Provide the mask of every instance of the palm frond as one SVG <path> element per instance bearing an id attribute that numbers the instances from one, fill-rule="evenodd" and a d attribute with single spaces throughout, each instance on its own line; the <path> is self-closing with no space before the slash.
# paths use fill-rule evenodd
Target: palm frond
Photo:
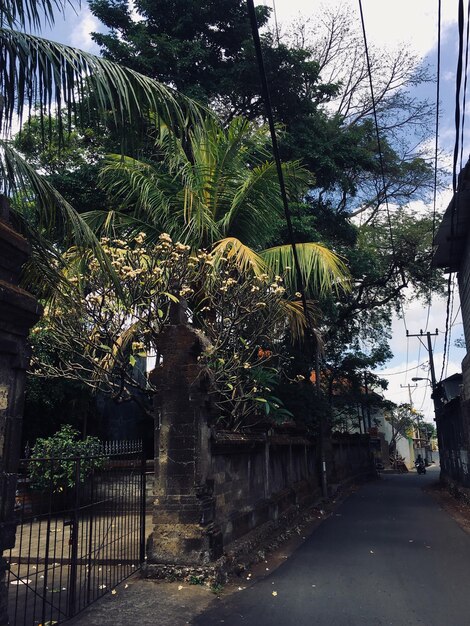
<path id="1" fill-rule="evenodd" d="M 344 262 L 332 251 L 319 243 L 303 243 L 296 244 L 296 248 L 300 266 L 302 284 L 306 289 L 308 293 L 320 295 L 332 292 L 346 291 L 350 289 L 349 272 Z M 281 275 L 285 275 L 286 287 L 292 293 L 300 288 L 294 268 L 292 245 L 283 245 L 264 250 L 261 255 L 272 272 Z"/>
<path id="2" fill-rule="evenodd" d="M 159 169 L 158 166 L 120 155 L 111 154 L 106 157 L 105 164 L 100 173 L 100 183 L 110 196 L 127 207 L 133 207 L 136 214 L 143 212 L 152 220 L 160 222 L 167 218 L 169 211 L 169 204 L 168 193 L 165 193 L 170 183 L 169 176 Z"/>
<path id="3" fill-rule="evenodd" d="M 0 129 L 10 130 L 13 120 L 21 119 L 35 107 L 50 115 L 65 108 L 70 118 L 79 111 L 87 113 L 79 108 L 84 99 L 89 97 L 103 117 L 110 116 L 119 128 L 125 128 L 153 112 L 169 126 L 185 126 L 188 116 L 199 119 L 202 109 L 195 102 L 154 80 L 125 67 L 83 51 L 36 36 L 0 27 L 0 86 L 4 100 L 0 115 Z"/>
<path id="4" fill-rule="evenodd" d="M 10 28 L 19 27 L 23 28 L 28 26 L 39 30 L 44 24 L 50 26 L 54 24 L 54 18 L 55 10 L 63 13 L 67 5 L 73 6 L 75 5 L 79 6 L 81 2 L 73 2 L 73 0 L 2 0 L 0 7 L 0 25 L 8 25 Z"/>
<path id="5" fill-rule="evenodd" d="M 266 265 L 262 257 L 253 250 L 234 237 L 228 237 L 216 243 L 213 248 L 212 255 L 215 261 L 216 266 L 222 256 L 228 259 L 235 259 L 240 272 L 252 272 L 258 276 L 266 273 Z"/>
<path id="6" fill-rule="evenodd" d="M 307 328 L 307 319 L 304 310 L 302 301 L 293 301 L 285 299 L 279 302 L 288 320 L 292 342 L 302 341 L 305 335 Z M 313 327 L 317 320 L 319 311 L 315 303 L 311 300 L 307 300 L 307 308 L 310 330 L 315 334 L 315 338 L 317 345 L 323 345 L 320 331 Z"/>
<path id="7" fill-rule="evenodd" d="M 49 182 L 35 171 L 8 142 L 0 140 L 0 190 L 8 197 L 13 198 L 12 209 L 16 214 L 23 228 L 24 233 L 36 248 L 35 261 L 44 263 L 43 267 L 39 266 L 30 278 L 35 274 L 40 278 L 41 274 L 52 276 L 58 258 L 54 252 L 54 245 L 44 236 L 44 232 L 52 232 L 60 225 L 63 246 L 74 245 L 81 249 L 92 249 L 99 260 L 115 280 L 119 281 L 107 257 L 102 251 L 96 235 L 86 222 Z"/>
<path id="8" fill-rule="evenodd" d="M 274 162 L 266 162 L 253 168 L 247 176 L 246 172 L 232 197 L 231 207 L 220 217 L 223 232 L 236 236 L 255 246 L 259 244 L 259 233 L 267 233 L 271 230 L 274 215 L 282 216 L 283 209 L 276 167 Z M 291 198 L 299 198 L 305 191 L 311 174 L 297 162 L 291 162 L 283 165 L 284 174 L 288 193 Z"/>

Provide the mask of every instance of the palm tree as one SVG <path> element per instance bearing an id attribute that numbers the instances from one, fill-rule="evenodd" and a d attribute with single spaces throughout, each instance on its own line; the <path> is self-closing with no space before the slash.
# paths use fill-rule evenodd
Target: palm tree
<path id="1" fill-rule="evenodd" d="M 12 147 L 8 141 L 9 134 L 26 120 L 32 112 L 39 114 L 44 125 L 44 142 L 48 136 L 48 117 L 57 115 L 59 134 L 66 133 L 70 123 L 87 117 L 87 110 L 92 115 L 114 124 L 118 131 L 124 133 L 144 119 L 155 119 L 174 129 L 198 114 L 199 108 L 195 103 L 154 80 L 109 61 L 77 49 L 30 34 L 26 30 L 33 27 L 37 32 L 46 24 L 53 24 L 55 10 L 63 11 L 66 5 L 73 5 L 73 0 L 0 0 L 0 193 L 11 198 L 16 192 L 34 198 L 36 215 L 33 228 L 23 219 L 23 226 L 31 240 L 47 247 L 46 241 L 41 235 L 58 213 L 62 216 L 64 224 L 77 243 L 86 243 L 97 249 L 98 245 L 93 233 L 87 225 L 48 183 L 44 181 Z M 21 207 L 13 207 L 21 215 Z"/>
<path id="2" fill-rule="evenodd" d="M 164 232 L 194 247 L 212 248 L 216 263 L 219 256 L 235 256 L 242 271 L 251 268 L 256 273 L 282 274 L 294 266 L 291 245 L 266 248 L 276 225 L 284 218 L 275 165 L 269 152 L 267 130 L 241 118 L 236 118 L 224 129 L 216 119 L 208 117 L 189 129 L 184 137 L 178 136 L 168 127 L 161 126 L 156 139 L 157 157 L 152 161 L 141 161 L 119 155 L 110 155 L 102 172 L 102 183 L 118 205 L 113 211 L 96 211 L 86 214 L 85 218 L 93 230 L 109 233 L 127 233 L 134 236 L 143 230 L 151 241 Z M 325 246 L 314 242 L 297 244 L 302 274 L 301 280 L 311 296 L 346 287 L 348 273 L 341 259 Z M 284 163 L 284 174 L 291 199 L 299 198 L 306 190 L 312 176 L 297 162 Z M 292 271 L 285 276 L 292 277 L 287 286 L 292 295 L 299 287 Z"/>

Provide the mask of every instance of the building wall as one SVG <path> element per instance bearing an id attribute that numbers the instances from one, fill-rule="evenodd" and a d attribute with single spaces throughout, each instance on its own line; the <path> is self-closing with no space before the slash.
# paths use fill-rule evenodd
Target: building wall
<path id="1" fill-rule="evenodd" d="M 470 448 L 468 436 L 468 425 L 470 418 L 470 401 L 462 402 L 458 397 L 443 406 L 440 410 L 437 417 L 437 426 L 439 434 L 439 449 L 441 472 L 441 477 L 445 480 L 458 483 L 465 487 L 470 487 Z"/>
<path id="2" fill-rule="evenodd" d="M 398 454 L 403 458 L 408 469 L 414 468 L 415 454 L 412 439 L 405 437 L 401 437 L 397 440 L 396 445 Z M 391 423 L 382 416 L 377 416 L 376 418 L 379 423 L 378 427 L 380 431 L 384 433 L 385 439 L 388 443 L 392 440 L 393 434 L 393 429 Z M 419 450 L 415 453 L 418 454 Z"/>
<path id="3" fill-rule="evenodd" d="M 458 276 L 459 293 L 461 305 L 461 309 L 463 322 L 464 334 L 467 346 L 470 346 L 470 237 L 467 237 L 467 240 L 464 254 L 461 260 L 461 264 L 459 269 Z"/>

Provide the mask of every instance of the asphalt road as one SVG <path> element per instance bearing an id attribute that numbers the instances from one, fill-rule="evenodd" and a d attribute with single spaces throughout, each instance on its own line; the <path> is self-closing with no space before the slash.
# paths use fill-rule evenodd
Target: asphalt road
<path id="1" fill-rule="evenodd" d="M 367 484 L 350 497 L 326 520 L 313 533 L 291 557 L 273 573 L 245 589 L 215 603 L 191 623 L 200 626 L 224 625 L 277 626 L 357 626 L 361 625 L 428 626 L 470 626 L 470 538 L 422 487 L 437 480 L 439 468 L 431 468 L 424 477 L 413 472 L 405 475 L 386 474 L 378 481 Z"/>

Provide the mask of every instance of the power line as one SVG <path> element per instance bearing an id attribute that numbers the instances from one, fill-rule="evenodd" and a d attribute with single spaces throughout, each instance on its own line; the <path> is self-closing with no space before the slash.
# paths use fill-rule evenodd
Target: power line
<path id="1" fill-rule="evenodd" d="M 453 316 L 454 303 L 455 297 L 455 279 L 452 284 L 452 288 L 451 303 L 450 311 L 449 320 L 452 320 Z M 450 322 L 448 332 L 448 337 L 449 353 L 450 351 L 450 344 L 451 342 L 453 325 L 451 321 Z M 449 356 L 448 356 L 445 368 L 445 377 L 446 379 L 448 374 Z"/>
<path id="2" fill-rule="evenodd" d="M 311 341 L 315 343 L 316 382 L 318 390 L 320 383 L 318 372 L 319 354 L 315 331 L 310 317 L 299 259 L 293 230 L 290 210 L 286 190 L 277 138 L 275 128 L 274 119 L 266 72 L 264 64 L 256 13 L 253 0 L 247 0 L 247 5 L 255 51 L 258 64 L 261 82 L 262 94 L 265 106 L 271 137 L 279 184 L 290 243 L 292 249 L 297 280 L 305 315 L 307 333 Z M 324 434 L 324 419 L 322 411 L 320 419 L 320 467 L 323 497 L 328 498 L 327 473 Z"/>
<path id="3" fill-rule="evenodd" d="M 393 372 L 388 374 L 386 373 L 379 372 L 377 375 L 384 377 L 392 376 L 397 375 L 401 375 L 409 372 L 425 365 L 426 361 L 419 364 L 408 369 L 403 370 L 399 372 Z"/>
<path id="4" fill-rule="evenodd" d="M 373 85 L 368 45 L 362 4 L 362 0 L 359 0 L 359 6 L 362 29 L 365 50 L 366 60 L 371 96 L 373 113 L 377 143 L 379 155 L 379 159 L 382 181 L 384 197 L 385 201 L 392 251 L 392 255 L 395 259 L 395 248 L 388 198 L 387 189 L 385 179 L 385 172 L 382 148 L 378 124 L 377 112 Z"/>
<path id="5" fill-rule="evenodd" d="M 467 4 L 467 23 L 466 32 L 465 55 L 464 87 L 463 90 L 462 116 L 460 146 L 460 172 L 463 167 L 463 157 L 464 135 L 466 108 L 466 92 L 467 88 L 469 47 L 470 21 L 470 1 Z M 451 304 L 449 320 L 452 320 L 455 297 L 455 277 L 452 286 Z M 450 354 L 450 344 L 452 335 L 452 331 L 456 317 L 454 321 L 450 321 L 448 344 L 448 350 Z M 450 359 L 448 355 L 445 371 L 445 378 L 448 374 L 448 368 Z"/>
<path id="6" fill-rule="evenodd" d="M 280 39 L 278 23 L 276 5 L 276 0 L 272 0 L 273 8 L 273 13 L 275 25 L 276 34 L 277 42 L 278 47 L 279 47 Z"/>
<path id="7" fill-rule="evenodd" d="M 362 4 L 362 0 L 358 0 L 364 45 L 369 83 L 372 103 L 373 115 L 379 158 L 380 167 L 382 182 L 382 192 L 385 202 L 390 240 L 391 245 L 392 259 L 394 264 L 399 268 L 399 263 L 397 262 L 395 245 L 389 203 L 387 188 L 385 177 L 385 170 L 383 154 L 378 121 L 377 110 L 374 92 L 369 52 L 365 22 Z M 400 303 L 406 333 L 408 333 L 405 314 L 401 300 Z M 407 366 L 408 364 L 408 349 L 407 351 Z"/>
<path id="8" fill-rule="evenodd" d="M 439 133 L 440 99 L 440 85 L 441 63 L 441 23 L 442 11 L 441 0 L 438 0 L 437 40 L 436 95 L 435 140 L 434 163 L 433 198 L 432 231 L 432 243 L 434 242 L 436 231 L 437 199 L 437 183 L 438 161 Z M 429 299 L 426 322 L 425 328 L 426 332 L 428 328 L 432 301 L 432 279 L 434 271 L 430 262 L 430 278 Z"/>
<path id="9" fill-rule="evenodd" d="M 402 318 L 404 326 L 405 332 L 406 335 L 408 331 L 408 330 L 406 322 L 405 313 L 402 302 L 400 300 L 399 304 L 401 309 Z M 409 371 L 408 370 L 409 358 L 409 341 L 407 337 L 406 350 L 406 359 L 405 372 Z M 419 357 L 418 355 L 418 359 L 419 361 Z M 406 378 L 405 376 L 405 380 L 406 382 Z"/>
<path id="10" fill-rule="evenodd" d="M 458 56 L 456 78 L 455 103 L 455 139 L 453 157 L 453 169 L 452 176 L 453 196 L 451 208 L 450 251 L 450 265 L 452 268 L 453 244 L 455 232 L 455 216 L 458 211 L 459 197 L 458 187 L 457 166 L 459 158 L 459 145 L 461 121 L 461 112 L 460 103 L 462 84 L 463 56 L 464 22 L 464 4 L 463 0 L 459 0 L 458 13 L 458 27 L 459 41 Z M 446 314 L 444 344 L 444 350 L 440 380 L 443 378 L 448 357 L 451 307 L 453 276 L 453 272 L 450 271 L 447 283 L 447 291 Z M 464 125 L 465 115 L 465 111 L 463 111 L 462 126 Z M 468 2 L 467 4 L 467 17 L 469 11 Z"/>
<path id="11" fill-rule="evenodd" d="M 307 327 L 311 334 L 312 340 L 315 336 L 314 331 L 309 314 L 298 253 L 293 230 L 291 215 L 289 207 L 277 138 L 271 101 L 262 52 L 257 20 L 256 13 L 253 0 L 247 0 L 248 13 L 251 25 L 253 40 L 260 74 L 262 94 L 266 110 L 271 139 L 284 212 L 288 230 L 289 239 L 293 254 L 294 262 L 298 285 L 298 290 L 301 294 L 302 301 L 307 323 Z"/>
<path id="12" fill-rule="evenodd" d="M 463 92 L 462 115 L 461 133 L 460 148 L 460 171 L 463 166 L 463 155 L 464 133 L 465 124 L 466 104 L 467 75 L 468 66 L 469 48 L 470 6 L 470 2 L 467 5 L 467 26 L 466 30 L 465 59 L 464 84 Z"/>
<path id="13" fill-rule="evenodd" d="M 451 324 L 452 328 L 456 323 L 456 321 L 458 317 L 461 310 L 461 305 L 460 303 L 454 318 Z"/>

